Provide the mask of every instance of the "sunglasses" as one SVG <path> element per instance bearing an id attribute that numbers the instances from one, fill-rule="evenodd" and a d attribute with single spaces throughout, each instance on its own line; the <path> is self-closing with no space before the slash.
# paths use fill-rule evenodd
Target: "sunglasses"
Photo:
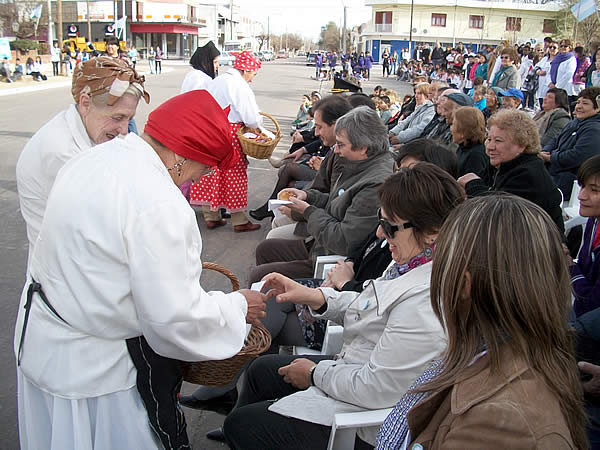
<path id="1" fill-rule="evenodd" d="M 404 224 L 400 225 L 392 224 L 382 217 L 381 212 L 381 208 L 379 208 L 377 212 L 378 221 L 384 232 L 389 238 L 393 238 L 396 232 L 402 229 L 414 228 L 415 227 L 412 223 L 408 222 Z"/>
<path id="2" fill-rule="evenodd" d="M 562 45 L 561 43 L 560 48 L 569 48 L 569 45 L 563 44 Z"/>
<path id="3" fill-rule="evenodd" d="M 551 46 L 548 48 L 556 50 L 558 49 L 558 46 Z"/>

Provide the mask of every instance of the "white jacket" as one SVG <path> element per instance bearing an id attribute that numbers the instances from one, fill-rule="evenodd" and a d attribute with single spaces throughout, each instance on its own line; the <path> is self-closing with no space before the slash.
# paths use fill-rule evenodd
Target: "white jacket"
<path id="1" fill-rule="evenodd" d="M 89 137 L 75 105 L 71 104 L 67 110 L 61 112 L 38 130 L 25 146 L 19 157 L 16 167 L 16 177 L 21 213 L 26 223 L 29 245 L 28 266 L 32 256 L 34 246 L 39 233 L 46 208 L 47 200 L 59 170 L 73 157 L 90 148 L 94 145 Z"/>
<path id="2" fill-rule="evenodd" d="M 256 98 L 249 85 L 243 78 L 240 72 L 236 69 L 231 68 L 226 72 L 218 76 L 213 80 L 206 84 L 205 88 L 215 99 L 224 110 L 229 105 L 231 108 L 228 118 L 230 123 L 237 123 L 241 122 L 250 127 L 256 128 L 262 124 L 262 117 L 259 113 L 260 111 L 256 102 Z"/>
<path id="3" fill-rule="evenodd" d="M 197 70 L 192 68 L 185 77 L 181 87 L 180 94 L 182 94 L 192 90 L 199 90 L 206 89 L 207 84 L 212 81 L 212 78 L 201 70 Z"/>
<path id="4" fill-rule="evenodd" d="M 558 68 L 556 80 L 556 87 L 565 90 L 569 96 L 573 96 L 577 94 L 576 93 L 573 81 L 573 77 L 576 71 L 577 67 L 577 60 L 574 56 L 568 59 L 568 60 L 561 63 Z"/>
<path id="5" fill-rule="evenodd" d="M 539 69 L 547 73 L 544 75 L 539 75 L 538 82 L 538 89 L 536 94 L 536 98 L 544 98 L 547 93 L 549 89 L 549 85 L 551 81 L 550 72 L 551 65 L 548 56 L 544 56 L 535 66 L 534 69 Z"/>
<path id="6" fill-rule="evenodd" d="M 363 292 L 338 292 L 329 288 L 321 288 L 328 305 L 326 313 L 317 317 L 334 321 L 344 326 L 343 337 L 344 344 L 337 360 L 320 361 L 314 372 L 315 387 L 284 397 L 272 405 L 268 410 L 286 416 L 324 425 L 331 425 L 335 413 L 359 411 L 392 407 L 398 402 L 411 384 L 446 347 L 445 336 L 441 325 L 431 308 L 429 287 L 432 263 L 427 263 L 393 280 L 380 279 L 368 281 Z M 359 437 L 374 445 L 378 427 L 359 429 Z"/>
<path id="7" fill-rule="evenodd" d="M 240 293 L 205 292 L 200 285 L 202 243 L 195 214 L 175 184 L 155 151 L 137 135 L 130 134 L 124 138 L 116 138 L 74 158 L 60 171 L 48 200 L 48 206 L 30 265 L 30 275 L 41 284 L 50 302 L 68 324 L 55 317 L 36 295 L 31 309 L 20 368 L 25 376 L 42 390 L 59 397 L 74 399 L 96 397 L 132 388 L 136 381 L 136 372 L 126 347 L 126 339 L 143 335 L 156 353 L 171 358 L 189 361 L 227 358 L 239 352 L 246 335 L 245 317 L 248 305 Z M 15 353 L 20 340 L 27 283 L 21 299 L 15 334 Z"/>

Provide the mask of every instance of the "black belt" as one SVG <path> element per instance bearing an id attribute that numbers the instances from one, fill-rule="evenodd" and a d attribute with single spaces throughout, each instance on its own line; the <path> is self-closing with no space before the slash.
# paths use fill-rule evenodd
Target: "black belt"
<path id="1" fill-rule="evenodd" d="M 34 293 L 37 292 L 42 300 L 52 313 L 66 324 L 68 324 L 53 307 L 49 301 L 42 288 L 41 284 L 37 282 L 32 278 L 32 281 L 29 286 L 27 292 L 27 297 L 25 305 L 24 304 L 25 313 L 22 330 L 18 351 L 18 366 L 20 366 L 25 336 Z"/>

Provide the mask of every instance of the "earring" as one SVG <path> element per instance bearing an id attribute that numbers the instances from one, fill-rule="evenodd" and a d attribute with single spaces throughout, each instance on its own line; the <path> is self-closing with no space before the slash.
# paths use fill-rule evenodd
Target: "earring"
<path id="1" fill-rule="evenodd" d="M 184 157 L 184 159 L 175 163 L 172 167 L 167 169 L 169 172 L 174 169 L 176 169 L 177 175 L 179 177 L 180 177 L 182 172 L 182 168 L 183 164 L 187 161 Z"/>

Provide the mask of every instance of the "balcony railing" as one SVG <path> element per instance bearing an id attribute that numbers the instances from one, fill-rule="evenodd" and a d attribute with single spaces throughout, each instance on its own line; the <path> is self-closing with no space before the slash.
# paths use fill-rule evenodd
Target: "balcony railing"
<path id="1" fill-rule="evenodd" d="M 392 32 L 392 24 L 375 24 L 375 32 L 380 33 L 388 33 Z"/>

